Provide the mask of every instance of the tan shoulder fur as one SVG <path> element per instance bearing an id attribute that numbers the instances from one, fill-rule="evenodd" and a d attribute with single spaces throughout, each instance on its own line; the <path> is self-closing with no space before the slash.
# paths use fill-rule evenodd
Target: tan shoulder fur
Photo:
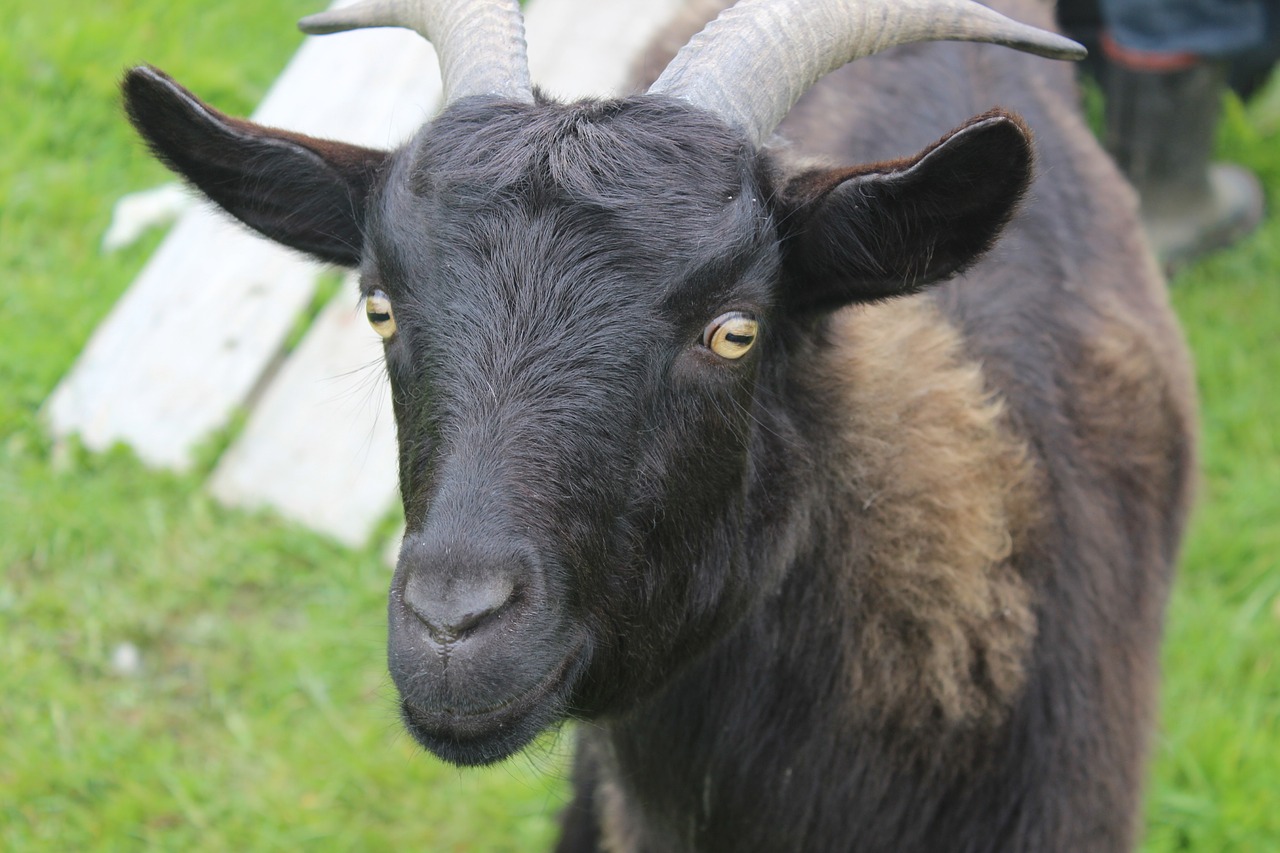
<path id="1" fill-rule="evenodd" d="M 843 311 L 834 319 L 832 351 L 818 380 L 835 389 L 841 414 L 841 457 L 831 463 L 854 515 L 847 519 L 849 619 L 849 691 L 860 712 L 905 726 L 940 719 L 954 725 L 999 719 L 1024 682 L 1024 665 L 1036 631 L 1031 592 L 1012 560 L 1035 522 L 1039 491 L 1036 471 L 1025 443 L 1011 432 L 1003 405 L 985 385 L 981 366 L 965 358 L 958 333 L 925 296 Z"/>

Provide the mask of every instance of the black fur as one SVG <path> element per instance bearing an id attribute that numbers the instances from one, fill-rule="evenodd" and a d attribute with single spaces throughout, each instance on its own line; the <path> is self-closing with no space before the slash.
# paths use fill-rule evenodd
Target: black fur
<path id="1" fill-rule="evenodd" d="M 789 218 L 785 244 L 799 283 L 788 299 L 796 309 L 830 310 L 847 304 L 914 293 L 963 270 L 989 248 L 1011 216 L 1031 177 L 1030 133 L 1020 120 L 997 111 L 973 120 L 936 145 L 911 159 L 836 171 L 824 169 L 793 178 L 785 194 L 799 196 L 797 215 Z"/>
<path id="2" fill-rule="evenodd" d="M 354 267 L 359 263 L 363 219 L 368 193 L 386 159 L 386 153 L 283 131 L 267 131 L 247 122 L 226 116 L 204 104 L 158 69 L 146 66 L 130 70 L 123 83 L 127 113 L 157 157 L 233 216 L 265 236 L 330 263 Z"/>
<path id="3" fill-rule="evenodd" d="M 455 103 L 400 150 L 384 154 L 258 127 L 214 112 L 154 69 L 135 69 L 124 81 L 128 114 L 156 153 L 235 217 L 286 245 L 361 271 L 363 288 L 388 294 L 399 330 L 385 345 L 400 440 L 400 482 L 409 529 L 389 595 L 389 662 L 408 729 L 426 748 L 459 765 L 500 761 L 563 718 L 587 719 L 560 851 L 581 853 L 612 846 L 647 851 L 1122 851 L 1132 844 L 1163 596 L 1187 501 L 1190 436 L 1180 348 L 1139 243 L 1132 202 L 1081 127 L 1067 74 L 995 47 L 952 46 L 906 48 L 830 77 L 822 93 L 847 92 L 841 109 L 802 101 L 787 130 L 832 157 L 873 166 L 795 170 L 708 114 L 664 97 L 528 106 L 475 97 Z M 929 286 L 934 306 L 957 329 L 1043 477 L 1045 524 L 1010 560 L 1032 591 L 1037 631 L 1019 694 L 990 718 L 960 723 L 925 708 L 918 719 L 865 711 L 844 678 L 862 652 L 849 638 L 861 591 L 859 511 L 849 500 L 838 435 L 849 421 L 837 379 L 824 378 L 837 309 L 916 293 Z M 1146 333 L 1166 365 L 1151 374 L 1166 395 L 1161 446 L 1099 454 L 1139 413 L 1133 401 L 1089 398 L 1124 371 L 1093 363 L 1103 321 Z M 730 310 L 759 319 L 758 343 L 742 360 L 723 360 L 703 344 L 707 324 Z M 1032 162 L 1028 124 L 1039 132 L 1041 172 L 1024 206 Z M 993 102 L 1019 108 L 1028 121 L 990 110 Z"/>

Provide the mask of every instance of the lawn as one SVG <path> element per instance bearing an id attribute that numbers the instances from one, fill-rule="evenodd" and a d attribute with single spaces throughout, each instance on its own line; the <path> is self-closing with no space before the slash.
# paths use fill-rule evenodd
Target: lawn
<path id="1" fill-rule="evenodd" d="M 156 63 L 230 113 L 249 113 L 301 40 L 292 22 L 318 5 L 313 0 L 227 1 L 198 8 L 156 0 L 91 4 L 50 0 L 9 9 L 0 47 L 0 115 L 7 116 L 0 182 L 0 342 L 0 850 L 152 849 L 536 850 L 548 846 L 563 797 L 566 738 L 550 736 L 525 756 L 491 771 L 457 771 L 422 754 L 399 730 L 383 660 L 386 570 L 375 547 L 355 552 L 272 518 L 222 509 L 201 492 L 206 468 L 181 477 L 147 470 L 123 450 L 99 456 L 48 442 L 37 409 L 156 245 L 157 236 L 118 254 L 102 255 L 97 247 L 116 197 L 166 181 L 165 171 L 145 156 L 120 117 L 115 86 L 124 65 L 144 60 Z M 1275 394 L 1280 368 L 1280 218 L 1272 217 L 1256 237 L 1184 273 L 1173 294 L 1197 357 L 1203 408 L 1203 488 L 1169 618 L 1162 721 L 1149 793 L 1145 851 L 1280 850 L 1280 570 L 1280 395 Z M 1232 104 L 1222 139 L 1224 153 L 1262 173 L 1273 198 L 1280 198 L 1280 86 L 1274 85 L 1246 110 Z"/>

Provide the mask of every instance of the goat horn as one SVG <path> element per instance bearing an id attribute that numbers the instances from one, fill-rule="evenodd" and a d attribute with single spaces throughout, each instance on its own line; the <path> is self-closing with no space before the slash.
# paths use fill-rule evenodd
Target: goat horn
<path id="1" fill-rule="evenodd" d="M 445 105 L 469 95 L 491 95 L 528 103 L 533 101 L 523 21 L 517 0 L 363 0 L 352 5 L 309 16 L 299 21 L 299 29 L 310 34 L 324 34 L 370 27 L 402 27 L 416 31 L 436 47 L 441 67 Z"/>
<path id="2" fill-rule="evenodd" d="M 969 0 L 742 0 L 723 12 L 681 50 L 648 91 L 671 95 L 714 112 L 745 131 L 757 146 L 767 138 L 808 88 L 824 75 L 852 61 L 906 43 L 943 40 L 991 42 L 1050 58 L 1081 59 L 1086 50 L 1067 38 L 1012 20 Z"/>

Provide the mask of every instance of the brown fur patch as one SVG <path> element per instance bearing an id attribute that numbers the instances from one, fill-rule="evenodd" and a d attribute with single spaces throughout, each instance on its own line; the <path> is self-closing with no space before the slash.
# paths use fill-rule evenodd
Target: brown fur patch
<path id="1" fill-rule="evenodd" d="M 1168 334 L 1173 319 L 1163 291 L 1154 301 L 1126 301 L 1117 294 L 1103 292 L 1090 299 L 1091 322 L 1071 369 L 1072 392 L 1068 402 L 1070 415 L 1079 430 L 1081 454 L 1119 490 L 1114 517 L 1126 519 L 1126 534 L 1148 554 L 1161 553 L 1167 563 L 1173 563 L 1194 487 L 1195 394 L 1187 359 L 1180 337 Z M 1152 615 L 1163 609 L 1163 584 L 1150 588 L 1160 593 Z M 1161 509 L 1172 509 L 1172 514 L 1160 517 Z"/>
<path id="2" fill-rule="evenodd" d="M 849 538 L 849 691 L 860 712 L 908 727 L 939 719 L 950 725 L 1000 719 L 1024 682 L 1024 668 L 1035 632 L 1031 590 L 1012 559 L 1034 526 L 1039 493 L 1036 471 L 1025 443 L 1010 432 L 1003 405 L 985 384 L 980 366 L 964 357 L 961 339 L 928 298 L 917 297 L 843 311 L 833 319 L 831 354 L 818 380 L 837 389 L 841 446 L 831 464 L 854 513 L 844 526 Z"/>

